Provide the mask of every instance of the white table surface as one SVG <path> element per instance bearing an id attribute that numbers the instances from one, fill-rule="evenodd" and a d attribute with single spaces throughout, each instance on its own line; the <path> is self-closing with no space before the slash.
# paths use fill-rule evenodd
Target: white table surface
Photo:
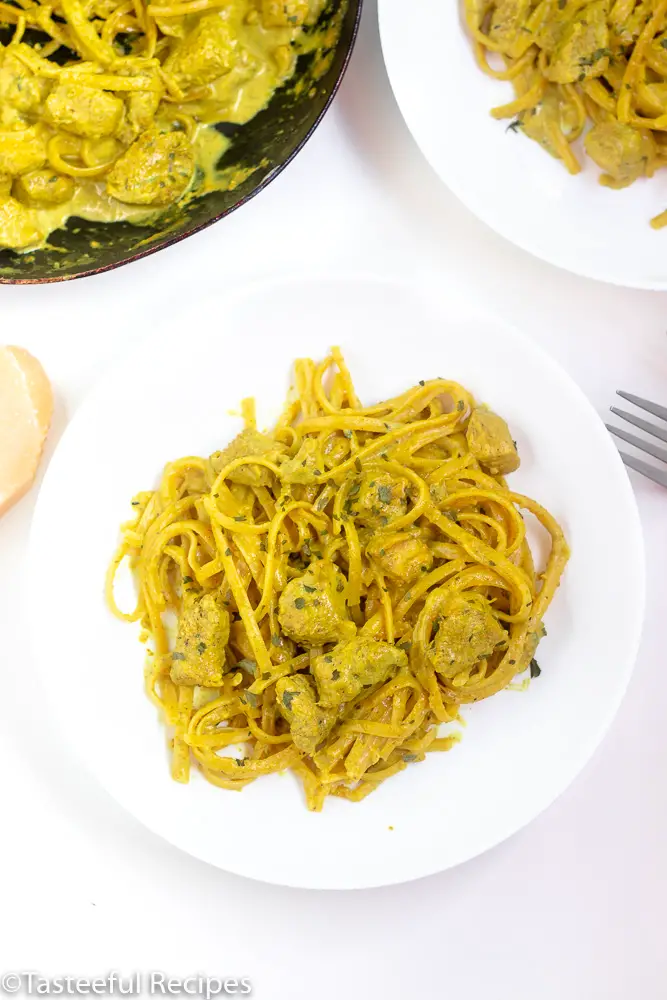
<path id="1" fill-rule="evenodd" d="M 0 832 L 0 971 L 32 969 L 48 974 L 101 975 L 111 969 L 251 977 L 258 1000 L 324 1000 L 341 997 L 391 1000 L 453 996 L 460 1000 L 662 1000 L 666 990 L 667 788 L 663 768 L 667 759 L 665 621 L 667 609 L 667 494 L 637 476 L 634 482 L 647 542 L 648 602 L 643 642 L 629 692 L 609 735 L 585 771 L 555 805 L 510 841 L 456 870 L 403 886 L 356 893 L 318 893 L 277 888 L 233 877 L 189 858 L 147 832 L 83 772 L 40 716 L 25 628 L 20 616 L 20 580 L 36 490 L 0 522 L 0 756 L 3 762 Z M 470 215 L 438 181 L 412 142 L 391 95 L 380 53 L 374 0 L 367 0 L 362 31 L 349 72 L 334 106 L 308 146 L 268 190 L 227 220 L 169 250 L 106 275 L 48 287 L 0 287 L 0 341 L 24 345 L 43 361 L 59 398 L 48 455 L 92 382 L 108 362 L 158 323 L 170 305 L 213 285 L 219 292 L 221 311 L 212 319 L 224 328 L 225 288 L 251 278 L 312 268 L 397 274 L 430 268 L 451 289 L 523 328 L 559 360 L 603 415 L 619 387 L 667 402 L 667 295 L 609 287 L 566 274 L 517 251 Z M 97 335 L 96 318 L 103 312 L 118 315 L 114 337 Z M 54 650 L 54 666 L 67 670 L 67 650 Z"/>

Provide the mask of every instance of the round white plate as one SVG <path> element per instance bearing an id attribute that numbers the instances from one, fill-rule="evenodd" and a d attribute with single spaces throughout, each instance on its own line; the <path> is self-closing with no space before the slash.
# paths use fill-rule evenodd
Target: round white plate
<path id="1" fill-rule="evenodd" d="M 613 717 L 629 679 L 639 635 L 643 602 L 643 557 L 638 517 L 628 478 L 601 421 L 572 381 L 531 342 L 491 318 L 460 312 L 425 290 L 369 279 L 338 278 L 288 281 L 251 288 L 231 299 L 196 297 L 157 337 L 141 344 L 98 384 L 74 416 L 45 475 L 34 520 L 27 573 L 31 618 L 41 623 L 33 634 L 43 684 L 57 719 L 85 756 L 85 763 L 112 795 L 148 827 L 184 850 L 223 869 L 291 886 L 345 888 L 376 886 L 412 879 L 453 866 L 497 844 L 542 811 L 571 781 L 590 756 Z M 321 815 L 307 812 L 298 781 L 290 773 L 261 779 L 240 793 L 218 790 L 195 774 L 186 787 L 170 780 L 163 729 L 143 690 L 143 653 L 135 626 L 116 621 L 104 607 L 103 578 L 135 492 L 155 486 L 165 461 L 189 454 L 206 454 L 226 444 L 241 425 L 229 412 L 245 395 L 256 394 L 260 425 L 269 426 L 279 414 L 290 380 L 291 361 L 300 356 L 322 357 L 332 343 L 342 345 L 362 400 L 370 402 L 391 396 L 425 377 L 456 378 L 509 420 L 523 463 L 512 484 L 545 504 L 562 521 L 574 554 L 547 620 L 549 633 L 538 651 L 543 673 L 527 693 L 505 692 L 468 710 L 465 735 L 459 747 L 407 768 L 359 805 L 330 799 Z M 618 537 L 613 571 L 609 571 L 609 540 Z"/>
<path id="2" fill-rule="evenodd" d="M 404 5 L 396 0 L 378 0 L 382 46 L 390 80 L 407 125 L 435 171 L 466 206 L 501 235 L 536 256 L 575 273 L 621 285 L 655 289 L 667 289 L 667 230 L 654 231 L 648 221 L 667 207 L 667 172 L 661 171 L 652 179 L 639 181 L 620 192 L 598 185 L 599 168 L 576 149 L 583 171 L 573 178 L 562 165 L 521 132 L 506 131 L 508 122 L 496 121 L 488 114 L 491 108 L 513 100 L 512 83 L 492 80 L 477 67 L 461 15 L 460 0 L 411 0 L 408 15 Z"/>

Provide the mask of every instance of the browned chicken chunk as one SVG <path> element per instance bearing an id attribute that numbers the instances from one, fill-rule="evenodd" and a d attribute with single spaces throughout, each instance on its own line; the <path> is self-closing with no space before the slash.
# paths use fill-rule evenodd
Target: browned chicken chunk
<path id="1" fill-rule="evenodd" d="M 304 575 L 289 582 L 280 596 L 278 616 L 283 632 L 298 643 L 305 645 L 322 645 L 350 637 L 356 633 L 356 627 L 349 617 L 345 600 L 346 584 L 345 577 L 335 565 L 323 559 L 312 564 Z"/>
<path id="2" fill-rule="evenodd" d="M 596 123 L 586 136 L 584 142 L 586 151 L 591 158 L 619 187 L 631 183 L 637 178 L 645 175 L 647 164 L 655 151 L 653 141 L 648 133 L 617 121 Z"/>
<path id="3" fill-rule="evenodd" d="M 507 634 L 490 612 L 475 604 L 459 599 L 441 620 L 429 654 L 435 670 L 450 680 L 461 672 L 471 669 L 476 662 L 491 655 L 495 648 L 507 641 Z"/>
<path id="4" fill-rule="evenodd" d="M 394 579 L 405 584 L 409 584 L 432 568 L 433 562 L 433 555 L 424 541 L 415 537 L 406 537 L 397 541 L 374 547 L 373 556 L 385 573 Z"/>
<path id="5" fill-rule="evenodd" d="M 230 619 L 219 592 L 212 592 L 201 595 L 185 593 L 183 607 L 179 622 L 175 649 L 172 655 L 171 677 L 174 683 L 218 687 L 225 672 L 226 649 L 230 630 Z"/>
<path id="6" fill-rule="evenodd" d="M 354 699 L 366 688 L 385 681 L 398 669 L 406 668 L 408 661 L 405 651 L 388 643 L 359 636 L 337 644 L 334 649 L 315 658 L 310 668 L 317 682 L 320 706 L 334 708 Z"/>
<path id="7" fill-rule="evenodd" d="M 309 676 L 297 675 L 279 679 L 276 685 L 276 700 L 281 713 L 288 723 L 294 744 L 300 750 L 310 755 L 314 754 L 318 746 L 331 731 L 336 721 L 336 713 L 321 708 L 317 703 L 317 694 L 315 685 Z"/>
<path id="8" fill-rule="evenodd" d="M 470 451 L 484 469 L 492 475 L 505 475 L 514 471 L 519 467 L 520 462 L 516 446 L 511 436 L 507 423 L 498 415 L 487 409 L 477 408 L 473 412 L 468 425 L 466 435 Z"/>

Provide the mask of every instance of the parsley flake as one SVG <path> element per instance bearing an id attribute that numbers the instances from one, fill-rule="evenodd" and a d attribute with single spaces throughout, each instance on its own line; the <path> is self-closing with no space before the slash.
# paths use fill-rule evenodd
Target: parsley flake
<path id="1" fill-rule="evenodd" d="M 295 698 L 299 695 L 300 691 L 286 691 L 283 693 L 282 702 L 283 706 L 289 711 L 291 710 L 292 703 Z"/>

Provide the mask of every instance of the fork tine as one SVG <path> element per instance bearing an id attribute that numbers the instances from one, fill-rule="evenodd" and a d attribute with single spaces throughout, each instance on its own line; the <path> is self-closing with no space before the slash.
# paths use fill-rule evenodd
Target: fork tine
<path id="1" fill-rule="evenodd" d="M 662 419 L 667 421 L 667 408 L 659 405 L 643 398 L 617 389 L 617 395 L 650 413 Z"/>
<path id="2" fill-rule="evenodd" d="M 667 487 L 667 472 L 656 468 L 641 460 L 628 455 L 623 452 L 619 452 L 621 459 L 626 466 L 641 474 L 661 486 Z"/>
<path id="3" fill-rule="evenodd" d="M 664 429 L 629 412 L 612 406 L 610 408 L 611 412 L 635 426 L 649 433 L 663 441 L 667 442 L 667 429 Z"/>
<path id="4" fill-rule="evenodd" d="M 641 438 L 608 424 L 606 426 L 611 433 L 642 451 L 666 463 L 667 463 L 667 450 Z"/>

